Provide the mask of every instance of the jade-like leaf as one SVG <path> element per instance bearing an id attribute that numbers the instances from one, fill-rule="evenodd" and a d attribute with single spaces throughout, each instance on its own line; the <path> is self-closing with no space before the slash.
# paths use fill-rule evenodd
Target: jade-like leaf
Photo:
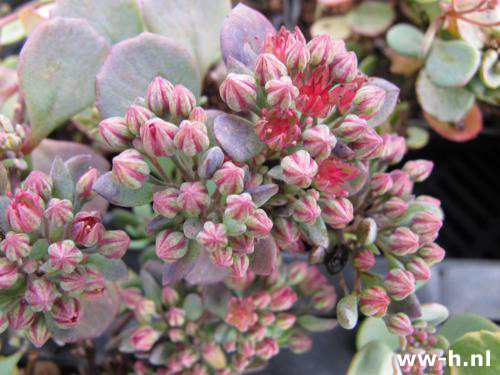
<path id="1" fill-rule="evenodd" d="M 258 275 L 270 275 L 277 265 L 277 257 L 279 250 L 277 245 L 275 241 L 272 236 L 268 236 L 257 241 L 255 245 L 255 249 L 253 258 L 253 262 L 251 265 L 253 271 Z"/>
<path id="2" fill-rule="evenodd" d="M 123 207 L 131 207 L 143 205 L 151 202 L 153 198 L 153 187 L 151 183 L 147 182 L 139 189 L 134 190 L 126 188 L 114 182 L 111 172 L 107 172 L 96 180 L 93 187 L 94 191 L 95 191 L 109 202 L 115 205 Z"/>
<path id="3" fill-rule="evenodd" d="M 236 162 L 243 162 L 257 155 L 264 147 L 255 133 L 255 126 L 249 121 L 236 115 L 224 114 L 215 118 L 214 127 L 214 132 L 216 140 L 227 154 Z"/>
<path id="4" fill-rule="evenodd" d="M 382 342 L 378 341 L 372 341 L 365 346 L 358 352 L 357 352 L 352 361 L 347 372 L 347 375 L 401 375 L 402 373 L 400 368 L 396 361 L 395 354 L 389 347 Z"/>
<path id="5" fill-rule="evenodd" d="M 356 337 L 356 348 L 359 350 L 369 343 L 374 341 L 378 341 L 383 343 L 389 348 L 393 350 L 399 348 L 400 342 L 399 337 L 389 332 L 383 319 L 370 317 L 364 320 L 360 326 L 357 332 Z"/>
<path id="6" fill-rule="evenodd" d="M 393 26 L 387 33 L 386 37 L 388 45 L 398 53 L 404 56 L 413 57 L 418 57 L 422 51 L 423 47 L 423 32 L 411 24 L 402 23 Z"/>
<path id="7" fill-rule="evenodd" d="M 193 269 L 200 254 L 200 250 L 198 246 L 193 245 L 194 242 L 191 242 L 188 252 L 184 257 L 177 261 L 173 263 L 168 263 L 163 266 L 162 275 L 162 284 L 165 286 L 176 282 L 182 279 Z"/>
<path id="8" fill-rule="evenodd" d="M 337 315 L 337 319 L 341 327 L 348 330 L 353 329 L 356 325 L 358 321 L 358 297 L 352 294 L 344 296 L 337 304 L 336 309 Z"/>
<path id="9" fill-rule="evenodd" d="M 0 32 L 0 46 L 5 46 L 19 42 L 26 36 L 26 32 L 19 18 L 14 18 L 13 20 L 7 23 L 1 27 Z"/>
<path id="10" fill-rule="evenodd" d="M 460 337 L 470 332 L 484 330 L 492 332 L 498 332 L 498 326 L 490 320 L 481 316 L 472 314 L 461 314 L 453 316 L 444 323 L 439 332 L 439 334 L 445 337 L 448 341 L 452 343 Z"/>
<path id="11" fill-rule="evenodd" d="M 203 311 L 203 302 L 201 298 L 198 294 L 194 293 L 189 293 L 185 298 L 182 306 L 186 314 L 187 319 L 192 320 L 196 320 L 202 315 Z"/>
<path id="12" fill-rule="evenodd" d="M 300 326 L 307 330 L 311 332 L 320 332 L 327 331 L 332 329 L 337 326 L 337 321 L 334 319 L 318 317 L 313 315 L 303 315 L 298 318 L 298 322 Z"/>
<path id="13" fill-rule="evenodd" d="M 74 115 L 93 104 L 95 99 L 94 88 L 96 75 L 108 52 L 108 46 L 105 40 L 95 32 L 85 20 L 54 18 L 39 25 L 27 40 L 20 54 L 19 68 L 20 83 L 26 104 L 31 126 L 30 137 L 24 151 L 29 151 L 53 130 Z"/>
<path id="14" fill-rule="evenodd" d="M 431 81 L 425 70 L 421 70 L 416 83 L 417 98 L 424 111 L 435 117 L 437 119 L 444 122 L 458 122 L 470 110 L 474 103 L 474 96 L 470 91 L 465 88 L 452 88 L 437 86 Z"/>
<path id="15" fill-rule="evenodd" d="M 450 375 L 491 375 L 500 373 L 500 332 L 495 332 L 481 331 L 468 333 L 460 338 L 451 345 L 449 350 L 461 360 L 460 366 L 455 360 L 455 366 L 451 366 Z M 468 362 L 466 366 L 464 362 Z M 471 362 L 474 361 L 474 366 Z"/>
<path id="16" fill-rule="evenodd" d="M 498 89 L 500 86 L 500 65 L 498 52 L 492 49 L 487 51 L 483 55 L 483 61 L 481 65 L 480 74 L 482 82 L 489 88 L 494 89 Z"/>
<path id="17" fill-rule="evenodd" d="M 123 41 L 113 46 L 107 58 L 97 76 L 96 86 L 97 104 L 101 118 L 124 115 L 128 107 L 138 96 L 144 96 L 148 85 L 158 74 L 175 84 L 182 84 L 192 91 L 197 98 L 200 93 L 200 75 L 189 52 L 176 42 L 162 36 L 149 33 L 143 33 L 138 36 Z"/>
<path id="18" fill-rule="evenodd" d="M 125 264 L 121 259 L 109 259 L 97 253 L 89 255 L 88 261 L 92 264 L 96 266 L 98 270 L 102 273 L 107 280 L 113 281 L 124 280 L 127 278 L 128 274 L 127 266 Z"/>
<path id="19" fill-rule="evenodd" d="M 408 148 L 412 150 L 416 150 L 422 148 L 428 144 L 429 138 L 429 133 L 426 129 L 416 126 L 410 126 L 406 129 L 406 143 Z"/>
<path id="20" fill-rule="evenodd" d="M 335 39 L 348 39 L 352 33 L 352 30 L 350 26 L 346 16 L 332 16 L 328 17 L 323 17 L 315 21 L 311 27 L 311 36 L 313 37 L 324 34 L 329 35 Z"/>
<path id="21" fill-rule="evenodd" d="M 3 357 L 5 356 L 0 357 L 0 373 L 3 374 L 9 374 L 13 375 L 18 374 L 18 370 L 17 365 L 24 353 L 24 352 L 20 350 L 14 354 L 7 356 Z"/>
<path id="22" fill-rule="evenodd" d="M 227 276 L 228 272 L 226 268 L 219 267 L 214 264 L 210 259 L 208 252 L 204 250 L 201 250 L 200 255 L 197 259 L 193 267 L 189 273 L 185 277 L 186 281 L 191 284 L 211 284 L 219 282 L 223 280 Z"/>
<path id="23" fill-rule="evenodd" d="M 386 121 L 393 112 L 398 102 L 400 90 L 397 86 L 386 80 L 382 78 L 374 77 L 370 77 L 367 83 L 374 86 L 381 88 L 385 91 L 385 97 L 384 102 L 382 106 L 375 116 L 367 121 L 370 126 L 375 127 L 380 125 Z"/>
<path id="24" fill-rule="evenodd" d="M 60 199 L 67 199 L 72 201 L 73 197 L 74 189 L 74 185 L 72 177 L 68 169 L 60 157 L 56 157 L 51 167 L 50 176 L 53 182 L 52 195 Z"/>
<path id="25" fill-rule="evenodd" d="M 176 41 L 188 49 L 193 55 L 200 70 L 202 78 L 204 77 L 211 65 L 216 62 L 220 54 L 220 44 L 219 39 L 222 23 L 225 16 L 231 11 L 231 2 L 227 0 L 192 0 L 188 1 L 178 0 L 140 0 L 145 25 L 148 30 L 154 33 L 162 35 Z"/>
<path id="26" fill-rule="evenodd" d="M 140 10 L 136 0 L 115 0 L 111 1 L 95 0 L 56 0 L 56 4 L 53 10 L 53 15 L 68 18 L 77 18 L 84 19 L 100 34 L 107 38 L 110 42 L 115 43 L 128 38 L 135 36 L 143 31 L 143 27 Z"/>
<path id="27" fill-rule="evenodd" d="M 437 85 L 447 87 L 461 87 L 467 84 L 477 71 L 480 63 L 480 55 L 479 51 L 465 42 L 460 40 L 447 41 L 435 40 L 426 61 L 425 68 L 431 80 Z"/>
<path id="28" fill-rule="evenodd" d="M 482 114 L 477 104 L 474 104 L 470 110 L 466 113 L 462 119 L 454 123 L 449 123 L 438 120 L 426 112 L 423 113 L 425 119 L 431 128 L 443 137 L 456 142 L 464 142 L 473 139 L 479 135 L 483 127 Z"/>
<path id="29" fill-rule="evenodd" d="M 429 326 L 436 326 L 440 324 L 446 320 L 449 316 L 449 310 L 444 306 L 440 304 L 436 303 L 428 303 L 421 305 L 422 315 L 419 319 L 427 322 Z"/>
<path id="30" fill-rule="evenodd" d="M 373 37 L 382 33 L 393 23 L 395 16 L 395 12 L 392 5 L 384 2 L 370 1 L 365 1 L 348 13 L 348 21 L 355 33 L 366 36 Z"/>
<path id="31" fill-rule="evenodd" d="M 222 55 L 224 61 L 227 65 L 231 58 L 241 63 L 251 69 L 253 69 L 255 60 L 258 54 L 262 53 L 265 40 L 268 35 L 276 32 L 274 28 L 267 18 L 260 13 L 245 5 L 240 3 L 227 15 L 222 25 L 220 40 Z"/>
<path id="32" fill-rule="evenodd" d="M 326 248 L 329 246 L 329 242 L 328 231 L 325 223 L 322 217 L 320 215 L 314 224 L 301 224 L 300 226 L 305 232 L 310 240 L 314 245 Z"/>

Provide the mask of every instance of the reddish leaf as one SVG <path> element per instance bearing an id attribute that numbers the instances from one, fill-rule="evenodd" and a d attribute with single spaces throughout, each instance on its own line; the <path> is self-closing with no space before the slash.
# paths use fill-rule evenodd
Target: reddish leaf
<path id="1" fill-rule="evenodd" d="M 252 269 L 257 275 L 268 275 L 272 273 L 275 268 L 277 264 L 278 247 L 273 237 L 269 236 L 259 240 L 255 246 L 255 250 L 253 258 Z"/>
<path id="2" fill-rule="evenodd" d="M 440 121 L 424 111 L 423 114 L 430 127 L 443 137 L 456 142 L 465 142 L 477 137 L 483 128 L 482 115 L 480 110 L 476 103 L 472 107 L 461 120 L 454 124 Z"/>

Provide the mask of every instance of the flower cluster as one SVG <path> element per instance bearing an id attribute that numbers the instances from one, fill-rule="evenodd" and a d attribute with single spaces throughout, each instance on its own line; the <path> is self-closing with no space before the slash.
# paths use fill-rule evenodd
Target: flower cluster
<path id="1" fill-rule="evenodd" d="M 90 298 L 101 295 L 106 289 L 106 280 L 99 267 L 103 260 L 121 258 L 128 248 L 130 241 L 126 233 L 120 230 L 106 230 L 102 222 L 100 213 L 96 211 L 85 211 L 80 208 L 93 197 L 92 186 L 99 173 L 96 169 L 89 169 L 77 179 L 75 185 L 70 175 L 69 180 L 63 180 L 62 176 L 68 171 L 60 160 L 56 160 L 50 176 L 42 172 L 32 171 L 10 198 L 4 197 L 7 201 L 6 217 L 2 222 L 2 229 L 6 235 L 0 243 L 0 285 L 4 294 L 8 293 L 10 298 L 1 305 L 1 328 L 25 332 L 26 336 L 35 346 L 40 347 L 50 338 L 52 330 L 57 329 L 67 330 L 75 327 L 80 323 L 82 298 Z"/>
<path id="2" fill-rule="evenodd" d="M 143 375 L 172 375 L 176 374 L 191 375 L 225 375 L 242 373 L 252 365 L 266 361 L 278 354 L 280 347 L 287 347 L 295 353 L 303 353 L 311 348 L 312 342 L 307 332 L 332 328 L 335 323 L 333 319 L 320 318 L 309 314 L 330 312 L 336 301 L 336 292 L 316 267 L 311 267 L 302 261 L 287 265 L 282 265 L 281 269 L 266 277 L 256 276 L 250 271 L 245 278 L 228 279 L 225 286 L 216 285 L 203 288 L 179 288 L 165 285 L 161 292 L 161 298 L 155 302 L 143 296 L 141 290 L 135 287 L 123 288 L 121 293 L 126 304 L 134 316 L 134 324 L 125 335 L 120 345 L 122 351 L 136 353 L 138 358 L 149 358 L 149 362 L 143 359 L 136 362 L 136 373 Z M 210 293 L 215 293 L 224 301 L 217 306 Z"/>

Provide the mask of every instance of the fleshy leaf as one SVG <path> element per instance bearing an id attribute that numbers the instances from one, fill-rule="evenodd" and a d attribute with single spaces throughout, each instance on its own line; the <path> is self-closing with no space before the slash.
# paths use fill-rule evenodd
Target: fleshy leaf
<path id="1" fill-rule="evenodd" d="M 258 275 L 267 275 L 271 274 L 277 265 L 277 261 L 278 249 L 276 242 L 272 236 L 268 236 L 257 241 L 255 245 L 255 249 L 254 253 L 253 262 L 251 265 L 253 271 Z"/>
<path id="2" fill-rule="evenodd" d="M 255 60 L 258 54 L 262 52 L 264 43 L 267 35 L 277 32 L 267 18 L 260 13 L 245 5 L 240 3 L 226 16 L 222 25 L 220 40 L 222 54 L 224 62 L 228 64 L 230 57 L 253 70 Z"/>
<path id="3" fill-rule="evenodd" d="M 13 354 L 8 356 L 3 357 L 5 356 L 0 357 L 0 373 L 5 374 L 11 374 L 13 375 L 18 374 L 19 369 L 18 371 L 17 365 L 18 363 L 21 359 L 24 354 L 23 350 L 19 350 L 19 351 Z"/>
<path id="4" fill-rule="evenodd" d="M 6 212 L 10 204 L 10 200 L 7 196 L 3 195 L 4 196 L 0 196 L 0 229 L 5 233 L 7 233 L 10 228 L 10 227 L 6 218 Z"/>
<path id="5" fill-rule="evenodd" d="M 426 60 L 425 68 L 431 80 L 437 85 L 447 87 L 459 87 L 463 86 L 469 82 L 476 72 L 480 63 L 480 55 L 479 51 L 465 42 L 460 40 L 446 41 L 436 40 L 433 45 L 429 54 Z"/>
<path id="6" fill-rule="evenodd" d="M 406 314 L 412 319 L 422 318 L 422 311 L 421 306 L 416 294 L 411 294 L 403 300 L 399 301 L 393 301 L 390 306 L 391 313 L 397 313 L 401 312 Z M 392 265 L 399 268 L 397 264 Z"/>
<path id="7" fill-rule="evenodd" d="M 133 103 L 136 98 L 145 94 L 148 85 L 158 74 L 175 84 L 182 84 L 192 91 L 197 98 L 200 93 L 200 76 L 190 53 L 177 43 L 159 35 L 148 33 L 143 33 L 138 36 L 123 41 L 113 46 L 111 51 L 98 74 L 96 84 L 97 105 L 102 119 L 114 116 L 123 116 L 129 105 Z"/>
<path id="8" fill-rule="evenodd" d="M 50 172 L 50 177 L 52 178 L 53 184 L 52 195 L 60 199 L 64 199 L 73 200 L 74 186 L 72 177 L 68 169 L 60 157 L 56 157 L 53 162 Z"/>
<path id="9" fill-rule="evenodd" d="M 499 329 L 497 325 L 488 319 L 478 315 L 470 314 L 462 314 L 453 316 L 444 323 L 439 332 L 439 334 L 445 337 L 448 341 L 452 343 L 459 338 L 467 333 L 477 331 L 484 330 L 492 332 L 497 332 Z"/>
<path id="10" fill-rule="evenodd" d="M 202 315 L 203 311 L 203 302 L 201 298 L 198 294 L 194 293 L 189 293 L 185 298 L 183 304 L 183 308 L 186 313 L 187 319 L 192 320 L 196 320 Z"/>
<path id="11" fill-rule="evenodd" d="M 314 245 L 326 248 L 329 246 L 329 240 L 327 228 L 323 219 L 320 215 L 314 224 L 301 224 L 301 227 L 305 232 L 310 240 Z"/>
<path id="12" fill-rule="evenodd" d="M 398 348 L 400 344 L 399 337 L 390 333 L 387 328 L 385 323 L 382 318 L 377 318 L 369 317 L 364 320 L 360 326 L 357 332 L 356 337 L 356 348 L 359 350 L 371 342 L 376 341 L 384 343 L 387 347 L 394 350 Z"/>
<path id="13" fill-rule="evenodd" d="M 447 122 L 456 122 L 463 118 L 467 112 L 471 109 L 474 103 L 474 96 L 471 92 L 464 88 L 450 88 L 437 86 L 430 80 L 425 70 L 421 70 L 416 83 L 417 98 L 424 111 L 428 113 L 440 121 Z"/>
<path id="14" fill-rule="evenodd" d="M 133 207 L 143 205 L 151 202 L 153 198 L 153 187 L 151 183 L 147 182 L 139 189 L 134 190 L 126 188 L 115 183 L 112 177 L 112 172 L 108 172 L 98 178 L 94 184 L 93 189 L 95 191 L 109 202 L 115 205 L 123 207 Z"/>
<path id="15" fill-rule="evenodd" d="M 202 287 L 203 300 L 206 308 L 208 311 L 222 319 L 225 317 L 228 307 L 230 299 L 232 295 L 231 293 L 224 283 L 216 284 L 207 285 Z"/>
<path id="16" fill-rule="evenodd" d="M 257 136 L 253 124 L 249 121 L 235 115 L 224 114 L 216 117 L 214 124 L 214 132 L 216 140 L 227 154 L 236 162 L 243 162 L 257 155 L 264 147 Z"/>
<path id="17" fill-rule="evenodd" d="M 483 127 L 482 114 L 477 104 L 474 104 L 471 109 L 467 112 L 463 118 L 455 123 L 449 123 L 440 121 L 424 111 L 424 117 L 432 129 L 445 138 L 457 142 L 464 142 L 473 139 L 479 135 Z"/>
<path id="18" fill-rule="evenodd" d="M 219 282 L 223 280 L 227 275 L 229 271 L 225 268 L 219 267 L 213 264 L 214 263 L 210 260 L 208 252 L 204 250 L 201 250 L 200 255 L 196 260 L 195 264 L 189 273 L 185 277 L 186 281 L 191 284 L 211 284 Z"/>
<path id="19" fill-rule="evenodd" d="M 182 279 L 193 269 L 200 254 L 200 250 L 197 246 L 191 245 L 188 252 L 184 257 L 177 261 L 173 263 L 166 264 L 163 266 L 162 277 L 162 285 L 168 285 L 174 283 Z"/>
<path id="20" fill-rule="evenodd" d="M 455 366 L 450 366 L 451 370 L 450 375 L 490 375 L 500 373 L 500 332 L 495 332 L 481 331 L 468 333 L 460 338 L 451 345 L 449 350 L 461 360 L 460 366 L 455 360 Z M 474 366 L 471 364 L 474 359 Z M 468 363 L 467 367 L 464 362 Z"/>
<path id="21" fill-rule="evenodd" d="M 383 33 L 393 23 L 395 16 L 395 12 L 392 5 L 388 3 L 373 1 L 365 1 L 348 13 L 348 21 L 355 33 L 366 36 L 373 37 Z"/>
<path id="22" fill-rule="evenodd" d="M 303 315 L 298 318 L 298 322 L 300 326 L 307 330 L 311 332 L 321 332 L 330 330 L 337 326 L 337 320 L 328 318 L 323 318 L 311 315 Z"/>
<path id="23" fill-rule="evenodd" d="M 410 126 L 406 129 L 406 143 L 408 148 L 412 150 L 416 150 L 424 147 L 428 143 L 429 139 L 429 133 L 427 130 L 417 126 Z"/>
<path id="24" fill-rule="evenodd" d="M 222 22 L 231 9 L 231 2 L 227 0 L 192 0 L 188 1 L 168 0 L 140 0 L 145 25 L 148 30 L 154 33 L 162 35 L 176 41 L 187 48 L 192 53 L 201 72 L 201 76 L 204 77 L 211 65 L 217 61 L 220 53 L 219 38 Z"/>
<path id="25" fill-rule="evenodd" d="M 279 186 L 271 183 L 272 184 L 267 184 L 258 186 L 247 191 L 252 197 L 253 201 L 257 207 L 261 207 L 263 205 L 271 198 L 279 192 Z"/>
<path id="26" fill-rule="evenodd" d="M 382 342 L 376 341 L 372 341 L 357 352 L 352 361 L 347 372 L 347 375 L 368 375 L 366 374 L 375 375 L 401 375 L 402 373 L 396 361 L 394 352 Z"/>
<path id="27" fill-rule="evenodd" d="M 427 322 L 429 326 L 436 326 L 440 324 L 446 320 L 449 316 L 449 310 L 444 306 L 440 304 L 436 303 L 429 303 L 421 305 L 422 311 L 422 315 L 419 319 Z"/>
<path id="28" fill-rule="evenodd" d="M 84 19 L 100 34 L 106 37 L 110 42 L 115 43 L 128 38 L 135 36 L 143 31 L 143 27 L 140 10 L 136 0 L 115 0 L 111 1 L 93 0 L 57 0 L 56 5 L 53 10 L 53 15 L 68 18 L 77 18 Z"/>
<path id="29" fill-rule="evenodd" d="M 109 259 L 97 253 L 89 255 L 88 261 L 92 264 L 96 266 L 98 270 L 102 273 L 107 280 L 112 281 L 124 280 L 127 278 L 128 274 L 127 266 L 125 264 L 121 259 Z"/>
<path id="30" fill-rule="evenodd" d="M 382 78 L 374 77 L 370 77 L 367 83 L 371 85 L 377 86 L 385 91 L 385 98 L 384 102 L 382 106 L 375 116 L 367 121 L 370 126 L 375 127 L 380 125 L 386 121 L 393 112 L 397 104 L 399 97 L 400 90 L 397 86 L 386 80 Z"/>
<path id="31" fill-rule="evenodd" d="M 347 20 L 347 16 L 331 16 L 329 17 L 323 17 L 314 22 L 311 28 L 311 36 L 314 37 L 318 35 L 326 34 L 330 36 L 335 39 L 348 39 L 352 33 L 352 30 Z"/>
<path id="32" fill-rule="evenodd" d="M 1 27 L 0 32 L 0 46 L 5 46 L 19 42 L 26 36 L 26 32 L 19 18 L 14 18 L 13 20 L 7 23 Z"/>
<path id="33" fill-rule="evenodd" d="M 498 89 L 500 86 L 500 73 L 498 69 L 499 63 L 498 52 L 494 50 L 487 50 L 483 55 L 483 60 L 480 71 L 481 79 L 484 84 L 489 88 L 494 89 Z"/>
<path id="34" fill-rule="evenodd" d="M 74 115 L 93 104 L 95 99 L 94 88 L 96 75 L 108 52 L 108 46 L 105 40 L 96 33 L 85 20 L 54 18 L 43 23 L 37 27 L 28 39 L 20 54 L 19 69 L 20 83 L 28 111 L 31 128 L 29 140 L 25 147 L 25 151 L 29 151 L 53 130 Z"/>
<path id="35" fill-rule="evenodd" d="M 387 33 L 386 37 L 388 45 L 398 53 L 404 56 L 411 57 L 419 57 L 423 47 L 423 33 L 419 29 L 414 26 L 409 24 L 402 23 L 393 26 Z"/>

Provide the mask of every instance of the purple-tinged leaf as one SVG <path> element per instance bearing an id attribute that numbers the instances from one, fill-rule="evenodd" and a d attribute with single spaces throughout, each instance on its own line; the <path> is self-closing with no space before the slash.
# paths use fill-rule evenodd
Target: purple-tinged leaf
<path id="1" fill-rule="evenodd" d="M 202 249 L 199 256 L 190 272 L 186 275 L 185 279 L 188 283 L 193 284 L 210 284 L 217 283 L 223 280 L 227 275 L 229 271 L 225 268 L 219 267 L 213 264 L 214 263 L 210 260 L 208 252 Z"/>
<path id="2" fill-rule="evenodd" d="M 397 104 L 399 97 L 400 89 L 396 86 L 390 82 L 384 79 L 376 77 L 370 77 L 367 82 L 367 84 L 377 86 L 385 91 L 385 99 L 383 104 L 381 108 L 377 114 L 373 117 L 367 121 L 370 126 L 375 127 L 379 126 L 387 120 L 394 110 Z"/>
<path id="3" fill-rule="evenodd" d="M 226 17 L 223 23 L 220 37 L 220 41 L 223 59 L 226 65 L 231 57 L 253 70 L 255 60 L 258 54 L 262 52 L 265 40 L 268 35 L 276 32 L 275 28 L 262 14 L 243 4 L 238 4 Z"/>
<path id="4" fill-rule="evenodd" d="M 205 307 L 208 311 L 222 319 L 225 317 L 229 303 L 229 301 L 232 295 L 230 291 L 224 283 L 219 283 L 203 286 L 202 288 L 203 302 L 204 300 Z"/>
<path id="5" fill-rule="evenodd" d="M 218 110 L 217 110 L 210 109 L 205 111 L 207 116 L 207 120 L 205 124 L 206 125 L 211 147 L 213 146 L 217 146 L 217 144 L 214 133 L 214 123 L 216 118 L 221 115 L 225 114 L 225 112 Z"/>
<path id="6" fill-rule="evenodd" d="M 264 147 L 257 136 L 253 124 L 249 121 L 235 115 L 224 114 L 216 117 L 214 124 L 214 133 L 217 141 L 225 152 L 236 162 L 243 162 L 257 155 Z"/>
<path id="7" fill-rule="evenodd" d="M 147 223 L 145 227 L 146 233 L 150 235 L 154 235 L 161 231 L 162 230 L 168 227 L 172 220 L 164 217 L 162 216 L 157 216 Z"/>
<path id="8" fill-rule="evenodd" d="M 174 283 L 183 279 L 186 275 L 192 271 L 200 255 L 200 249 L 196 246 L 191 246 L 188 252 L 184 257 L 177 261 L 173 263 L 168 263 L 163 266 L 162 275 L 162 284 L 165 286 Z"/>
<path id="9" fill-rule="evenodd" d="M 139 189 L 132 190 L 124 187 L 114 182 L 111 172 L 107 172 L 96 180 L 92 189 L 109 202 L 115 205 L 123 207 L 132 207 L 139 206 L 150 203 L 153 199 L 153 187 L 151 183 L 147 182 Z"/>
<path id="10" fill-rule="evenodd" d="M 261 185 L 246 191 L 252 196 L 253 201 L 257 207 L 261 207 L 263 205 L 271 198 L 279 192 L 279 186 L 275 184 L 264 184 L 266 185 Z"/>
<path id="11" fill-rule="evenodd" d="M 107 58 L 97 76 L 96 87 L 97 105 L 102 119 L 114 116 L 123 116 L 129 106 L 138 97 L 144 95 L 149 84 L 159 74 L 174 84 L 182 84 L 192 91 L 197 98 L 200 93 L 200 76 L 190 53 L 177 43 L 165 37 L 149 33 L 143 33 L 138 36 L 123 41 L 113 46 Z"/>
<path id="12" fill-rule="evenodd" d="M 279 249 L 273 237 L 272 236 L 268 236 L 257 241 L 255 245 L 255 250 L 253 256 L 252 270 L 258 275 L 270 275 L 273 271 L 277 265 L 277 257 Z"/>
<path id="13" fill-rule="evenodd" d="M 49 176 L 52 178 L 53 184 L 52 195 L 60 199 L 66 199 L 72 201 L 73 197 L 74 190 L 74 186 L 72 177 L 68 169 L 60 157 L 56 157 L 53 161 Z"/>
<path id="14" fill-rule="evenodd" d="M 124 262 L 120 259 L 109 259 L 105 257 L 98 253 L 93 254 L 89 255 L 88 262 L 96 266 L 98 270 L 102 273 L 107 280 L 112 281 L 125 281 L 128 276 L 128 271 L 127 267 Z"/>
<path id="15" fill-rule="evenodd" d="M 206 151 L 206 152 L 202 157 L 198 167 L 198 174 L 201 178 L 206 179 L 211 178 L 214 174 L 224 162 L 224 154 L 219 147 L 215 146 Z"/>
<path id="16" fill-rule="evenodd" d="M 397 313 L 402 312 L 412 319 L 419 319 L 422 315 L 422 311 L 420 303 L 416 295 L 412 294 L 401 301 L 393 301 L 390 306 L 390 310 L 393 314 Z"/>

